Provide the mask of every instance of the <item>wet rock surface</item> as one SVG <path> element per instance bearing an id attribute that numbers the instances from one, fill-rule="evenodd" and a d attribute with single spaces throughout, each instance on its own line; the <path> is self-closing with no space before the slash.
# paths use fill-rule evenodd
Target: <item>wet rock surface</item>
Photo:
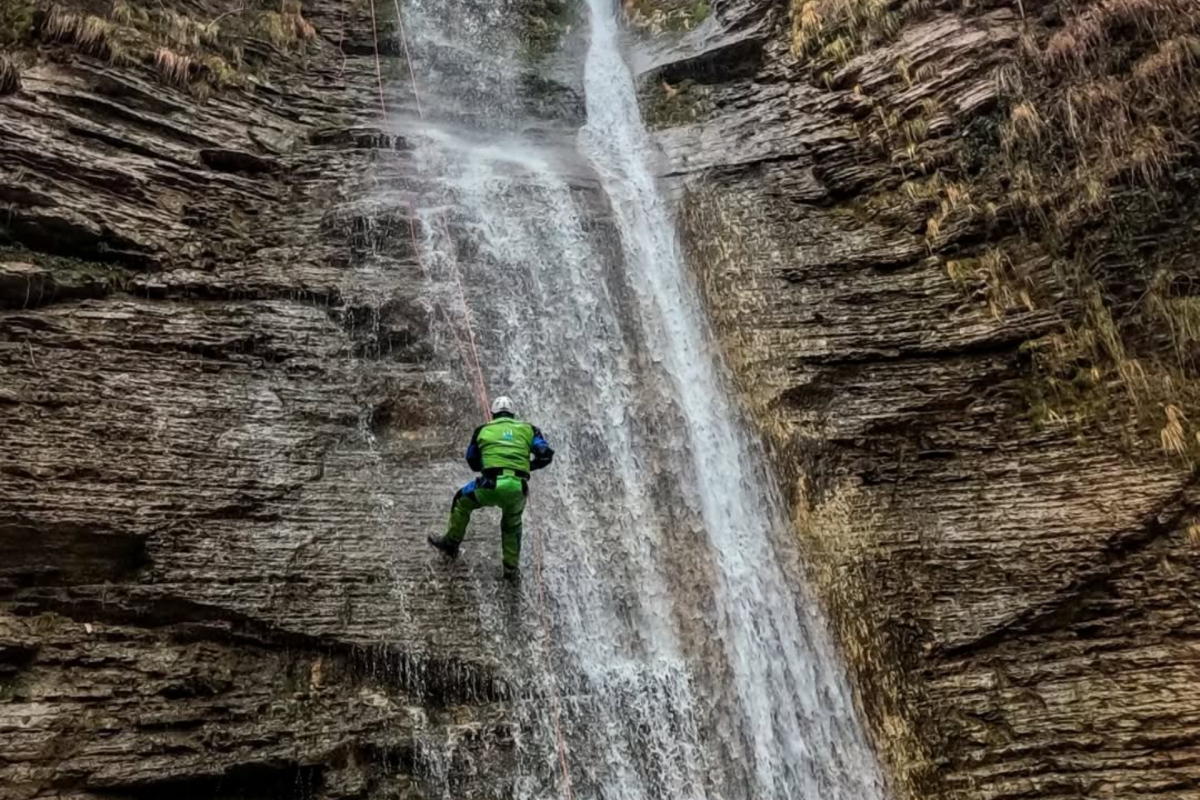
<path id="1" fill-rule="evenodd" d="M 435 333 L 404 207 L 423 187 L 411 143 L 381 120 L 371 21 L 364 5 L 317 0 L 295 9 L 238 28 L 247 74 L 224 75 L 215 50 L 190 66 L 81 37 L 68 25 L 47 33 L 48 5 L 0 34 L 0 659 L 0 797 L 479 797 L 504 795 L 513 747 L 512 687 L 497 672 L 490 648 L 518 607 L 491 581 L 493 561 L 446 565 L 422 543 L 442 523 L 443 495 L 465 476 L 455 457 L 474 413 L 466 382 Z M 737 0 L 670 4 L 662 17 L 644 0 L 648 21 L 633 43 L 668 187 L 680 202 L 683 235 L 753 419 L 761 425 L 786 485 L 811 568 L 859 685 L 864 710 L 902 798 L 1200 797 L 1195 692 L 1197 490 L 1187 440 L 1195 406 L 1116 387 L 1107 401 L 1063 407 L 1062 386 L 1154 370 L 1153 355 L 1169 346 L 1186 389 L 1198 330 L 1181 310 L 1167 327 L 1135 327 L 1144 296 L 1187 310 L 1195 280 L 1195 152 L 1182 145 L 1133 169 L 1171 175 L 1175 201 L 1159 196 L 1153 213 L 1111 212 L 1065 230 L 1066 252 L 1026 220 L 1024 175 L 993 175 L 1003 125 L 1037 127 L 1012 98 L 1011 70 L 1026 46 L 1048 50 L 1053 31 L 1123 4 L 987 3 L 965 9 L 930 3 L 865 42 L 836 30 L 843 6 Z M 553 55 L 518 124 L 552 139 L 580 121 L 571 66 Z M 1076 354 L 1047 366 L 1044 353 L 1111 338 L 1061 265 L 1083 256 L 1127 351 L 1118 366 Z M 380 15 L 383 101 L 395 115 L 414 115 L 398 34 Z M 177 6 L 206 29 L 227 9 L 203 0 Z M 1136 192 L 1112 178 L 1113 206 L 1127 207 Z M 931 176 L 951 160 L 961 173 L 931 188 Z M 111 14 L 99 4 L 79 4 L 74 14 Z M 1162 292 L 1156 265 L 1172 265 Z"/>
<path id="2" fill-rule="evenodd" d="M 1105 184 L 1112 203 L 1081 224 L 1075 207 L 1042 207 L 1049 224 L 1019 214 L 1023 173 L 1004 159 L 1027 96 L 1039 116 L 1041 149 L 1056 152 L 1050 119 L 1070 93 L 1091 85 L 1085 72 L 1023 73 L 1018 67 L 1067 46 L 1055 32 L 1108 24 L 1104 4 L 888 5 L 878 30 L 861 33 L 838 16 L 866 3 L 713 3 L 713 27 L 634 40 L 645 71 L 644 106 L 658 130 L 664 181 L 679 201 L 684 245 L 698 273 L 749 412 L 763 430 L 787 491 L 815 581 L 835 622 L 879 750 L 889 764 L 900 798 L 1199 797 L 1197 699 L 1180 688 L 1200 675 L 1193 639 L 1200 619 L 1194 602 L 1197 488 L 1191 427 L 1171 427 L 1196 381 L 1195 345 L 1169 336 L 1179 323 L 1145 314 L 1142 296 L 1163 279 L 1195 281 L 1193 147 L 1163 159 L 1164 182 L 1148 187 L 1124 173 Z M 1113 357 L 1071 350 L 1069 376 L 1037 355 L 1100 330 L 1112 332 Z M 1002 251 L 1004 277 L 961 273 Z M 735 30 L 749 38 L 726 70 L 719 50 Z M 1119 375 L 1135 359 L 1151 375 L 1131 388 Z M 1161 197 L 1162 214 L 1139 212 L 1134 196 Z M 1155 394 L 1153 371 L 1171 375 L 1172 394 Z M 1188 291 L 1171 288 L 1172 303 L 1189 306 Z M 703 65 L 693 56 L 711 46 L 718 52 Z M 1063 403 L 1062 386 L 1086 387 Z"/>
<path id="3" fill-rule="evenodd" d="M 423 543 L 443 523 L 443 496 L 466 475 L 456 457 L 474 414 L 457 369 L 437 352 L 404 206 L 423 183 L 412 167 L 412 146 L 383 123 L 368 9 L 360 4 L 305 3 L 301 12 L 283 6 L 302 42 L 242 32 L 245 73 L 214 89 L 193 64 L 185 86 L 163 76 L 163 57 L 114 56 L 118 34 L 158 18 L 133 12 L 120 24 L 96 3 L 73 10 L 109 19 L 104 53 L 70 33 L 47 34 L 47 5 L 26 21 L 42 30 L 8 46 L 0 70 L 0 398 L 0 797 L 421 797 L 432 791 L 471 797 L 501 794 L 512 741 L 505 696 L 481 628 L 479 586 L 466 565 L 447 565 Z M 412 93 L 390 75 L 402 65 L 383 37 L 384 98 L 392 114 L 414 114 Z M 228 9 L 200 1 L 171 8 L 207 33 Z M 375 200 L 379 184 L 397 187 L 385 203 Z"/>

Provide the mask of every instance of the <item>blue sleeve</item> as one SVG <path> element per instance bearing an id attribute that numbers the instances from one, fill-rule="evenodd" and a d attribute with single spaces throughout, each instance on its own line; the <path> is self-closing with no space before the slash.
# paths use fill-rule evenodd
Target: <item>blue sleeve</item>
<path id="1" fill-rule="evenodd" d="M 531 448 L 532 457 L 531 466 L 531 470 L 536 470 L 541 469 L 551 464 L 554 455 L 554 451 L 549 444 L 542 432 L 535 426 L 533 426 L 534 436 Z"/>
<path id="2" fill-rule="evenodd" d="M 477 443 L 477 438 L 480 428 L 477 428 L 473 434 L 471 441 L 466 451 L 465 458 L 472 470 L 479 472 L 483 470 L 482 455 Z"/>

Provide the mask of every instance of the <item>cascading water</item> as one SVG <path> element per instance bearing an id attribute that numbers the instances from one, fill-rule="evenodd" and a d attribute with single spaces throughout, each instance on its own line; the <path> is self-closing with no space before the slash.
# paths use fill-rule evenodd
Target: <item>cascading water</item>
<path id="1" fill-rule="evenodd" d="M 559 700 L 571 782 L 578 798 L 792 798 L 866 800 L 883 797 L 876 762 L 856 721 L 846 682 L 815 610 L 787 586 L 788 534 L 768 473 L 740 421 L 699 299 L 676 246 L 672 216 L 658 192 L 651 164 L 652 145 L 640 121 L 633 78 L 622 57 L 613 0 L 587 0 L 591 37 L 584 75 L 587 121 L 576 142 L 586 162 L 571 154 L 570 138 L 536 127 L 520 112 L 525 96 L 514 38 L 504 35 L 507 8 L 413 0 L 409 22 L 417 68 L 427 82 L 431 122 L 403 121 L 421 141 L 421 172 L 434 180 L 419 209 L 431 303 L 461 334 L 461 314 L 450 297 L 461 280 L 475 324 L 487 385 L 517 398 L 524 416 L 545 428 L 560 454 L 552 468 L 532 481 L 522 596 L 514 600 L 497 588 L 495 519 L 478 513 L 463 565 L 475 578 L 479 613 L 512 684 L 529 688 L 514 704 L 520 726 L 517 797 L 563 796 L 551 699 Z M 552 656 L 544 659 L 533 563 L 535 535 L 542 540 Z"/>

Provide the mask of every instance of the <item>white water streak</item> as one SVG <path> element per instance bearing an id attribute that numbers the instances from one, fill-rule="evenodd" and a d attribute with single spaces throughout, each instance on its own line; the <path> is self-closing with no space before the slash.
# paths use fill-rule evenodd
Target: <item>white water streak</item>
<path id="1" fill-rule="evenodd" d="M 674 235 L 674 222 L 657 189 L 650 163 L 651 146 L 639 115 L 634 82 L 619 50 L 615 13 L 611 0 L 588 0 L 592 15 L 592 43 L 586 62 L 587 120 L 582 143 L 600 174 L 619 221 L 627 271 L 638 296 L 642 327 L 651 349 L 660 355 L 676 386 L 678 402 L 686 420 L 704 527 L 718 567 L 715 581 L 720 629 L 740 701 L 744 735 L 749 739 L 755 779 L 752 796 L 863 799 L 877 796 L 879 782 L 872 754 L 856 722 L 848 688 L 823 631 L 811 630 L 797 612 L 772 542 L 781 521 L 773 491 L 751 484 L 756 456 L 733 408 L 698 295 L 687 274 Z"/>
<path id="2" fill-rule="evenodd" d="M 524 639 L 508 643 L 505 671 L 516 682 L 561 690 L 573 780 L 579 800 L 807 798 L 811 800 L 875 800 L 881 797 L 877 767 L 856 721 L 846 683 L 826 634 L 813 613 L 800 614 L 780 564 L 787 533 L 765 470 L 739 421 L 700 301 L 675 243 L 673 219 L 658 192 L 650 165 L 651 145 L 639 118 L 632 76 L 622 58 L 612 0 L 589 0 L 593 36 L 586 61 L 587 122 L 579 143 L 600 176 L 615 216 L 623 265 L 603 245 L 613 223 L 569 185 L 553 150 L 518 136 L 519 66 L 504 47 L 503 12 L 480 20 L 447 1 L 413 0 L 414 52 L 437 54 L 417 68 L 440 89 L 449 115 L 469 118 L 473 133 L 419 123 L 421 173 L 436 178 L 436 190 L 420 203 L 430 303 L 452 318 L 455 273 L 462 272 L 491 392 L 515 396 L 525 417 L 545 428 L 560 455 L 532 481 L 524 563 L 530 576 L 533 536 L 543 537 L 557 659 L 553 673 L 542 670 L 535 605 L 522 607 Z M 521 774 L 513 778 L 517 798 L 557 797 L 557 767 L 545 704 L 537 698 L 517 705 Z M 479 514 L 462 558 L 496 560 L 495 519 Z M 511 632 L 514 626 L 481 585 L 480 615 L 486 630 Z M 702 580 L 693 587 L 671 571 L 683 565 Z"/>

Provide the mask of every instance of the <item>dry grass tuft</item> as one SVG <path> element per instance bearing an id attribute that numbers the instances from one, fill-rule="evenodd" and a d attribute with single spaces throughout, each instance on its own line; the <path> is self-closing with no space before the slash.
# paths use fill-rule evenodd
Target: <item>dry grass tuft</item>
<path id="1" fill-rule="evenodd" d="M 164 83 L 180 87 L 187 86 L 193 71 L 194 63 L 188 55 L 181 55 L 167 48 L 158 48 L 154 59 L 155 67 Z"/>
<path id="2" fill-rule="evenodd" d="M 1039 114 L 1027 99 L 1013 107 L 1011 119 L 1001 127 L 1001 147 L 1007 161 L 1007 176 L 1012 187 L 1010 199 L 1036 222 L 1058 233 L 1074 228 L 1105 206 L 1112 193 L 1109 187 L 1117 183 L 1153 191 L 1165 181 L 1171 164 L 1179 158 L 1192 141 L 1190 133 L 1200 98 L 1200 78 L 1193 76 L 1194 86 L 1177 85 L 1174 89 L 1175 108 L 1154 108 L 1156 101 L 1142 98 L 1139 91 L 1131 90 L 1132 83 L 1109 76 L 1065 89 L 1049 107 L 1049 115 Z"/>
<path id="3" fill-rule="evenodd" d="M 10 95 L 20 91 L 21 87 L 20 73 L 18 67 L 3 55 L 0 55 L 0 96 Z"/>
<path id="4" fill-rule="evenodd" d="M 1043 125 L 1040 115 L 1030 102 L 1022 102 L 1013 107 L 1010 113 L 1010 121 L 1012 133 L 1016 137 L 1029 137 L 1035 140 L 1039 138 Z"/>
<path id="5" fill-rule="evenodd" d="M 104 58 L 115 59 L 120 56 L 120 50 L 113 40 L 115 28 L 108 20 L 94 15 L 73 13 L 55 5 L 50 10 L 42 27 L 42 34 L 53 41 L 73 44 L 80 52 Z"/>
<path id="6" fill-rule="evenodd" d="M 1031 220 L 1060 238 L 1106 210 L 1117 185 L 1153 192 L 1166 181 L 1174 162 L 1194 144 L 1196 127 L 1200 124 L 1200 19 L 1195 0 L 1099 0 L 1054 33 L 1040 50 L 1031 42 L 1023 62 L 1003 73 L 1000 86 L 1014 98 L 1008 120 L 1002 125 L 1000 139 L 1016 207 Z"/>
<path id="7" fill-rule="evenodd" d="M 219 25 L 203 23 L 192 17 L 180 14 L 169 9 L 156 15 L 159 28 L 168 41 L 180 48 L 195 50 L 204 47 L 213 47 L 218 44 L 220 35 Z"/>
<path id="8" fill-rule="evenodd" d="M 153 69 L 163 83 L 182 88 L 201 98 L 226 85 L 236 85 L 245 80 L 242 41 L 246 36 L 260 36 L 283 48 L 302 47 L 317 36 L 315 28 L 303 18 L 299 0 L 282 0 L 277 11 L 259 11 L 247 3 L 211 19 L 203 20 L 160 5 L 156 8 L 142 5 L 135 0 L 111 0 L 107 18 L 75 12 L 57 5 L 51 7 L 42 20 L 38 31 L 44 40 L 69 44 L 82 53 L 129 62 L 140 62 Z"/>
<path id="9" fill-rule="evenodd" d="M 1043 56 L 1049 66 L 1084 69 L 1094 64 L 1119 55 L 1112 46 L 1116 39 L 1128 37 L 1128 31 L 1136 31 L 1152 39 L 1166 39 L 1174 33 L 1195 30 L 1197 23 L 1196 5 L 1194 0 L 1101 0 L 1082 14 L 1070 20 L 1066 26 L 1051 37 L 1045 48 Z"/>
<path id="10" fill-rule="evenodd" d="M 1184 455 L 1188 448 L 1185 433 L 1186 418 L 1181 410 L 1176 405 L 1167 405 L 1165 409 L 1166 422 L 1160 432 L 1160 439 L 1163 451 L 1170 455 Z"/>
<path id="11" fill-rule="evenodd" d="M 1137 80 L 1155 87 L 1159 87 L 1175 85 L 1185 80 L 1189 72 L 1195 70 L 1200 62 L 1200 36 L 1193 35 L 1177 36 L 1161 43 L 1154 51 L 1140 59 L 1134 66 L 1132 73 Z"/>
<path id="12" fill-rule="evenodd" d="M 114 0 L 109 13 L 109 18 L 118 25 L 130 25 L 148 21 L 148 14 L 139 7 L 126 2 L 126 0 Z"/>
<path id="13" fill-rule="evenodd" d="M 1102 421 L 1143 447 L 1200 461 L 1200 436 L 1184 412 L 1200 406 L 1200 295 L 1188 233 L 1198 231 L 1191 191 L 1200 138 L 1200 0 L 1080 0 L 1066 9 L 1080 11 L 1056 32 L 1049 32 L 1032 16 L 1009 64 L 996 72 L 1001 110 L 976 121 L 968 137 L 944 137 L 935 107 L 905 107 L 903 120 L 878 103 L 858 131 L 860 141 L 885 145 L 904 180 L 898 191 L 880 190 L 862 209 L 870 214 L 901 207 L 900 223 L 910 227 L 922 220 L 925 244 L 952 281 L 997 316 L 1039 308 L 1065 314 L 1064 330 L 1031 343 L 1030 397 L 1035 419 L 1090 426 Z M 854 13 L 855 0 L 792 0 L 793 52 L 813 57 L 843 36 L 854 50 L 862 43 L 848 26 L 829 21 Z M 938 153 L 957 138 L 978 149 L 947 165 Z M 932 79 L 901 59 L 893 67 L 905 86 Z M 973 234 L 990 235 L 1004 235 L 1004 249 L 977 244 Z M 1159 284 L 1153 280 L 1156 258 L 1172 270 Z M 1167 229 L 1183 238 L 1178 244 L 1162 240 Z"/>
<path id="14" fill-rule="evenodd" d="M 302 45 L 316 37 L 316 29 L 298 13 L 265 12 L 254 20 L 252 31 L 277 47 L 284 49 L 298 45 Z"/>
<path id="15" fill-rule="evenodd" d="M 621 0 L 621 9 L 624 20 L 632 27 L 656 35 L 666 32 L 681 32 L 693 30 L 711 15 L 712 8 L 708 0 L 700 0 L 670 3 L 663 3 L 658 0 Z"/>
<path id="16" fill-rule="evenodd" d="M 924 9 L 923 3 L 902 1 L 896 9 L 888 0 L 791 0 L 789 10 L 791 21 L 790 50 L 798 58 L 808 58 L 840 65 L 847 62 L 857 53 L 874 42 L 889 40 L 898 33 L 908 14 Z"/>
<path id="17" fill-rule="evenodd" d="M 294 41 L 305 42 L 313 40 L 317 34 L 316 29 L 302 16 L 302 0 L 284 0 L 281 7 L 283 17 L 291 25 Z"/>

